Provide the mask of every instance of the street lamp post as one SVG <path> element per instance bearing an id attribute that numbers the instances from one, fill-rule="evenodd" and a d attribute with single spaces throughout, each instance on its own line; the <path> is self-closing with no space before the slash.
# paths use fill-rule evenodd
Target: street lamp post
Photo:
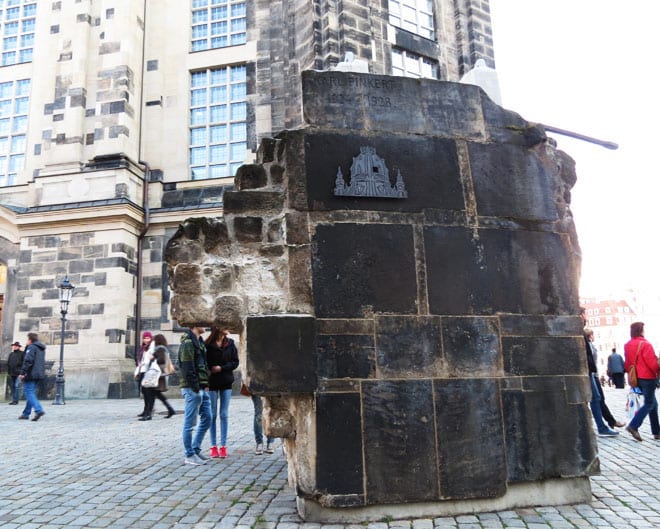
<path id="1" fill-rule="evenodd" d="M 68 311 L 68 307 L 73 294 L 74 287 L 69 281 L 68 276 L 67 275 L 59 286 L 59 295 L 61 319 L 62 324 L 61 329 L 61 339 L 59 365 L 56 381 L 56 393 L 53 405 L 65 405 L 64 392 L 65 388 L 63 360 L 64 356 L 64 347 L 65 331 L 66 315 Z"/>

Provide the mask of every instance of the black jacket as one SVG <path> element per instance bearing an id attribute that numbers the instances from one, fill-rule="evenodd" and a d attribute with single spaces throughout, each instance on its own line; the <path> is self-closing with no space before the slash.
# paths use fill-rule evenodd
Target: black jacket
<path id="1" fill-rule="evenodd" d="M 7 361 L 8 373 L 11 376 L 17 376 L 20 374 L 24 358 L 25 352 L 19 349 L 18 350 L 14 350 L 10 353 Z"/>
<path id="2" fill-rule="evenodd" d="M 209 383 L 209 389 L 215 391 L 231 389 L 234 378 L 233 372 L 239 365 L 238 353 L 234 342 L 231 338 L 227 338 L 227 344 L 223 347 L 213 343 L 206 345 L 207 349 L 207 363 L 211 372 Z M 212 372 L 213 366 L 220 366 L 222 371 L 217 373 Z"/>
<path id="3" fill-rule="evenodd" d="M 24 381 L 35 381 L 45 378 L 45 351 L 46 347 L 41 341 L 36 341 L 26 347 L 24 360 L 21 369 L 20 374 L 25 375 Z"/>

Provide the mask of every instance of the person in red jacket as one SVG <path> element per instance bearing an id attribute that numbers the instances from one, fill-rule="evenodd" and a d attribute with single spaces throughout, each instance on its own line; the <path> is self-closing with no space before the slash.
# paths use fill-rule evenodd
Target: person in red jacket
<path id="1" fill-rule="evenodd" d="M 642 406 L 630 422 L 626 429 L 636 441 L 643 441 L 638 429 L 648 414 L 654 439 L 660 440 L 660 425 L 658 417 L 658 405 L 655 395 L 656 387 L 660 373 L 660 366 L 652 345 L 644 337 L 644 322 L 633 322 L 630 328 L 631 340 L 625 344 L 625 369 L 628 373 L 630 369 L 635 364 L 638 381 L 638 385 L 643 394 L 644 402 Z"/>

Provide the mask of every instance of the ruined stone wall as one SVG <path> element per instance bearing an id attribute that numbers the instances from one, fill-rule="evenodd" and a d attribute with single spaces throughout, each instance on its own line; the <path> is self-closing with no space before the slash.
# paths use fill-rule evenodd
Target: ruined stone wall
<path id="1" fill-rule="evenodd" d="M 400 506 L 407 513 L 448 513 L 589 500 L 588 475 L 599 468 L 587 404 L 590 397 L 578 311 L 579 250 L 570 209 L 570 190 L 576 179 L 572 160 L 549 144 L 542 129 L 495 105 L 477 86 L 371 75 L 304 72 L 302 80 L 306 126 L 262 142 L 257 165 L 243 167 L 236 176 L 236 191 L 225 194 L 225 220 L 188 219 L 168 243 L 167 256 L 173 295 L 173 316 L 182 324 L 222 325 L 240 333 L 249 389 L 266 397 L 267 431 L 286 440 L 291 484 L 295 487 L 301 514 L 310 519 L 354 520 L 381 516 Z M 377 183 L 371 195 L 359 186 Z"/>

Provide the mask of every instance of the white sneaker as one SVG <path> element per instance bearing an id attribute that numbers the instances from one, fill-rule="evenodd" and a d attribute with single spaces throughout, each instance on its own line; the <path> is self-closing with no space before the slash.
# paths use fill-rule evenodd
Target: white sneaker
<path id="1" fill-rule="evenodd" d="M 208 460 L 208 459 L 204 457 L 199 454 L 193 454 L 195 455 L 191 456 L 197 460 L 199 465 L 203 465 L 207 464 Z"/>
<path id="2" fill-rule="evenodd" d="M 205 464 L 201 460 L 194 455 L 192 456 L 186 456 L 184 460 L 184 464 L 199 466 Z"/>
<path id="3" fill-rule="evenodd" d="M 267 454 L 272 454 L 274 453 L 274 449 L 272 443 L 267 443 L 266 450 L 265 450 Z"/>
<path id="4" fill-rule="evenodd" d="M 262 455 L 263 453 L 263 443 L 257 443 L 255 451 L 256 456 L 257 455 Z"/>

